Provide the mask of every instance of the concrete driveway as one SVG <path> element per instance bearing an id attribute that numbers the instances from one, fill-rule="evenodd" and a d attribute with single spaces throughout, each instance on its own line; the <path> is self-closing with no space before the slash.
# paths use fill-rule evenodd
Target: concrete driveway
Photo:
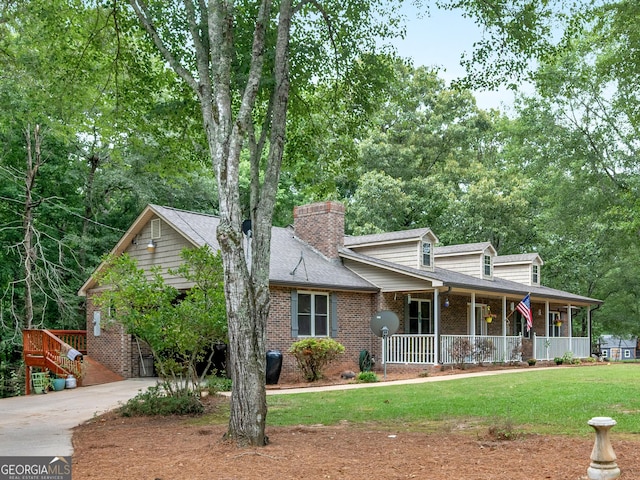
<path id="1" fill-rule="evenodd" d="M 117 407 L 148 387 L 156 384 L 156 378 L 137 378 L 99 385 L 70 389 L 44 394 L 0 399 L 0 454 L 4 456 L 72 456 L 71 429 L 89 419 Z"/>

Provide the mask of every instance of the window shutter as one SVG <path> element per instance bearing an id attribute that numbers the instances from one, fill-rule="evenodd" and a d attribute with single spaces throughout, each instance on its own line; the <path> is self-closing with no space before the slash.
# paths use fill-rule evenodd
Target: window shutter
<path id="1" fill-rule="evenodd" d="M 330 297 L 330 319 L 331 327 L 330 325 L 331 330 L 330 335 L 332 338 L 336 338 L 338 334 L 338 326 L 337 303 L 337 293 L 333 292 Z"/>
<path id="2" fill-rule="evenodd" d="M 294 339 L 298 337 L 298 297 L 297 290 L 293 289 L 291 291 L 291 335 Z"/>
<path id="3" fill-rule="evenodd" d="M 404 332 L 409 334 L 410 330 L 410 324 L 409 320 L 410 308 L 410 300 L 408 296 L 406 296 L 407 301 L 403 302 L 404 306 Z"/>

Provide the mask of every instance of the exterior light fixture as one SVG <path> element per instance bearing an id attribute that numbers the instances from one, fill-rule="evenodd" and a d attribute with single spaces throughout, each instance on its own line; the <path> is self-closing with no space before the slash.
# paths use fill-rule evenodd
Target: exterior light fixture
<path id="1" fill-rule="evenodd" d="M 450 304 L 448 297 L 446 297 L 444 303 L 444 307 L 447 308 L 451 305 Z"/>
<path id="2" fill-rule="evenodd" d="M 156 248 L 156 244 L 153 239 L 151 239 L 148 244 L 146 248 L 149 253 L 154 253 Z"/>

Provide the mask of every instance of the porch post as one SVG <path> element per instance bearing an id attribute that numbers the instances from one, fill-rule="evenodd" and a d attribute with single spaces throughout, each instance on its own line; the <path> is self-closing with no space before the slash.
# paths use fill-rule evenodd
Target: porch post
<path id="1" fill-rule="evenodd" d="M 569 345 L 569 349 L 573 354 L 572 341 L 572 307 L 569 303 L 569 305 L 567 305 L 567 313 L 568 329 Z"/>
<path id="2" fill-rule="evenodd" d="M 506 338 L 507 334 L 507 300 L 506 296 L 502 296 L 502 331 L 504 350 L 504 357 L 506 360 L 508 353 L 507 342 Z"/>
<path id="3" fill-rule="evenodd" d="M 439 336 L 440 316 L 439 293 L 439 289 L 434 289 L 434 313 L 433 311 L 434 319 L 434 341 L 433 345 L 434 351 L 434 364 L 439 363 Z"/>
<path id="4" fill-rule="evenodd" d="M 476 314 L 475 301 L 475 292 L 472 292 L 471 295 L 470 318 L 470 330 L 471 330 L 470 334 L 473 340 L 474 340 L 473 344 L 475 344 L 476 319 L 475 312 Z"/>
<path id="5" fill-rule="evenodd" d="M 592 350 L 591 352 L 592 345 L 592 341 L 591 320 L 591 305 L 587 305 L 586 309 L 587 313 L 587 334 L 589 341 L 589 357 L 593 356 L 592 355 Z"/>
<path id="6" fill-rule="evenodd" d="M 550 325 L 549 321 L 550 311 L 549 300 L 545 301 L 545 337 L 549 337 Z"/>

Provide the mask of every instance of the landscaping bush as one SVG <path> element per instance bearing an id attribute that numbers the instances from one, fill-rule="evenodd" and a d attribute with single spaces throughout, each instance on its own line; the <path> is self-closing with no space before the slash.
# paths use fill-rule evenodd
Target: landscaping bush
<path id="1" fill-rule="evenodd" d="M 359 383 L 375 383 L 379 381 L 378 377 L 374 372 L 370 371 L 363 371 L 358 374 L 356 378 L 356 382 Z"/>
<path id="2" fill-rule="evenodd" d="M 359 367 L 361 372 L 368 372 L 372 371 L 373 365 L 373 361 L 371 356 L 368 350 L 364 349 L 360 351 L 359 358 Z"/>
<path id="3" fill-rule="evenodd" d="M 322 378 L 324 368 L 344 352 L 344 346 L 332 339 L 328 338 L 317 339 L 315 338 L 307 338 L 293 343 L 289 351 L 296 359 L 298 368 L 299 368 L 304 379 L 309 382 L 312 382 Z"/>
<path id="4" fill-rule="evenodd" d="M 210 395 L 214 395 L 220 392 L 224 392 L 231 391 L 232 387 L 232 380 L 224 376 L 211 376 L 207 378 L 206 385 L 206 389 Z"/>
<path id="5" fill-rule="evenodd" d="M 159 415 L 163 416 L 174 415 L 178 415 L 199 414 L 203 412 L 204 408 L 198 397 L 191 391 L 180 389 L 179 393 L 171 395 L 167 394 L 167 389 L 160 385 L 149 387 L 146 392 L 142 392 L 137 395 L 125 403 L 119 410 L 121 415 L 126 417 L 137 416 L 148 416 Z"/>

